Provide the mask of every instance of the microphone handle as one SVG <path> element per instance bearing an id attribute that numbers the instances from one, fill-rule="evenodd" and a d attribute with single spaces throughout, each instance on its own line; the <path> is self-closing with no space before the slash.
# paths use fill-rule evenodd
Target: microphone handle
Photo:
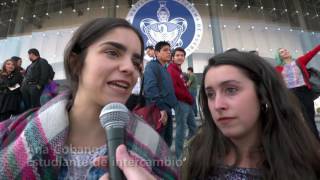
<path id="1" fill-rule="evenodd" d="M 109 179 L 114 180 L 124 180 L 126 179 L 123 173 L 117 165 L 116 162 L 116 150 L 119 145 L 124 144 L 124 138 L 125 132 L 124 128 L 118 128 L 112 127 L 114 128 L 107 129 L 106 133 L 107 135 L 108 154 L 109 168 Z"/>

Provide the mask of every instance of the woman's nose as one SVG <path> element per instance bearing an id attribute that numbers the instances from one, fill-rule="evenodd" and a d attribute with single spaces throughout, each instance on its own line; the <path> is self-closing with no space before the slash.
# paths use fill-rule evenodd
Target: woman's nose
<path id="1" fill-rule="evenodd" d="M 216 110 L 220 110 L 225 109 L 227 108 L 227 104 L 225 98 L 221 95 L 217 94 L 214 101 L 214 107 Z"/>
<path id="2" fill-rule="evenodd" d="M 119 67 L 120 71 L 128 73 L 134 73 L 132 72 L 137 71 L 137 69 L 133 63 L 131 57 L 125 56 L 121 63 L 120 63 Z"/>

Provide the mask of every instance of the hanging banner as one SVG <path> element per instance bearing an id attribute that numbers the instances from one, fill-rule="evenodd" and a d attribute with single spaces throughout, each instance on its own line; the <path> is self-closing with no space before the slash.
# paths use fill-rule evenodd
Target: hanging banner
<path id="1" fill-rule="evenodd" d="M 201 18 L 198 12 L 192 4 L 185 0 L 140 0 L 131 8 L 128 14 L 126 19 L 134 26 L 138 29 L 143 36 L 145 44 L 145 47 L 150 45 L 155 46 L 156 43 L 160 41 L 166 41 L 170 43 L 172 48 L 181 47 L 185 49 L 187 56 L 194 52 L 199 45 L 202 35 L 203 31 L 203 27 Z"/>

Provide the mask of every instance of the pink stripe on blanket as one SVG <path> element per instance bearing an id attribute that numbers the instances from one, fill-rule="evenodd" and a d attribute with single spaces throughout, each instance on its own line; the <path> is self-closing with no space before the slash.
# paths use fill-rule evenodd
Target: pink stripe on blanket
<path id="1" fill-rule="evenodd" d="M 44 141 L 41 143 L 45 143 L 42 145 L 45 145 L 47 149 L 48 154 L 47 154 L 51 160 L 54 160 L 56 157 L 52 148 L 48 141 L 47 137 L 44 131 L 43 132 L 42 123 L 40 121 L 39 115 L 39 111 L 37 111 L 35 115 L 35 123 L 37 127 L 38 131 L 41 136 L 42 139 L 40 140 Z"/>
<path id="2" fill-rule="evenodd" d="M 28 155 L 24 146 L 23 140 L 21 136 L 15 141 L 14 148 L 14 153 L 16 158 L 16 162 L 19 167 L 19 168 L 23 168 L 25 167 L 27 162 L 28 162 Z"/>
<path id="3" fill-rule="evenodd" d="M 20 169 L 22 169 L 21 176 L 23 178 L 28 177 L 28 179 L 36 179 L 36 178 L 33 172 L 32 168 L 28 162 L 28 155 L 25 148 L 23 141 L 22 136 L 21 136 L 16 140 L 14 148 L 14 153 L 16 158 L 16 162 Z"/>
<path id="4" fill-rule="evenodd" d="M 2 152 L 4 156 L 3 155 L 3 159 L 1 159 L 3 164 L 4 171 L 6 175 L 6 177 L 10 177 L 8 178 L 11 179 L 9 178 L 14 179 L 14 176 L 11 170 L 11 167 L 8 165 L 11 164 L 7 161 L 9 160 L 8 155 L 8 148 L 10 147 L 6 148 L 2 150 L 4 152 Z"/>

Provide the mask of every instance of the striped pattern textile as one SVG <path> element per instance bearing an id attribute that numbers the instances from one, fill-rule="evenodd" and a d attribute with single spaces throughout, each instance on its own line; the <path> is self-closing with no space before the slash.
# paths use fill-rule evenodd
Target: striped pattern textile
<path id="1" fill-rule="evenodd" d="M 284 79 L 287 86 L 287 87 L 291 89 L 292 88 L 300 87 L 306 85 L 304 81 L 303 75 L 301 70 L 299 68 L 295 61 L 292 62 L 288 64 L 283 65 L 283 72 L 282 70 L 283 79 Z"/>
<path id="2" fill-rule="evenodd" d="M 53 99 L 39 109 L 32 109 L 18 116 L 0 123 L 0 176 L 2 180 L 21 179 L 57 179 L 60 171 L 63 164 L 64 144 L 68 134 L 69 121 L 66 106 L 70 98 L 70 94 L 65 92 Z M 178 179 L 177 168 L 176 163 L 172 160 L 172 156 L 169 149 L 165 143 L 155 131 L 148 125 L 144 122 L 133 118 L 126 125 L 127 138 L 126 139 L 126 145 L 130 153 L 136 161 L 134 163 L 143 167 L 160 179 Z"/>

